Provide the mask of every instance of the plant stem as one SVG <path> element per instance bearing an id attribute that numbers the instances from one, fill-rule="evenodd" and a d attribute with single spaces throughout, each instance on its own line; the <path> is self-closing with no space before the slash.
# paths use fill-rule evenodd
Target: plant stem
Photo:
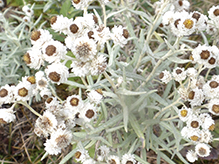
<path id="1" fill-rule="evenodd" d="M 24 105 L 26 107 L 33 113 L 39 117 L 42 118 L 42 115 L 41 115 L 37 112 L 29 105 L 25 102 L 21 101 L 17 101 L 17 103 Z"/>

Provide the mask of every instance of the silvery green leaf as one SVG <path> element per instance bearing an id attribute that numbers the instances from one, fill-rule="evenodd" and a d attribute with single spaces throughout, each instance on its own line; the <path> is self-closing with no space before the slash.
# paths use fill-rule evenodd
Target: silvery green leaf
<path id="1" fill-rule="evenodd" d="M 117 94 L 118 93 L 122 95 L 130 95 L 128 96 L 133 95 L 140 95 L 148 93 L 146 92 L 137 92 L 128 90 L 124 88 L 120 88 L 117 90 Z"/>
<path id="2" fill-rule="evenodd" d="M 191 60 L 185 59 L 181 59 L 175 56 L 170 56 L 172 57 L 168 57 L 168 61 L 169 60 L 174 63 L 181 64 L 183 64 L 191 62 Z"/>

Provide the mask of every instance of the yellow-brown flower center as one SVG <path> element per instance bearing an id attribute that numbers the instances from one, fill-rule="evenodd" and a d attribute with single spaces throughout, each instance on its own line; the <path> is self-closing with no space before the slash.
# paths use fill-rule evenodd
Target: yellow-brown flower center
<path id="1" fill-rule="evenodd" d="M 57 16 L 53 16 L 50 20 L 50 23 L 53 24 L 57 21 Z"/>
<path id="2" fill-rule="evenodd" d="M 215 58 L 211 57 L 208 61 L 208 63 L 212 65 L 215 64 L 216 60 Z"/>
<path id="3" fill-rule="evenodd" d="M 194 135 L 189 138 L 193 141 L 198 141 L 199 139 L 199 137 L 195 135 Z"/>
<path id="4" fill-rule="evenodd" d="M 186 19 L 183 23 L 185 26 L 185 28 L 190 29 L 193 27 L 194 22 L 190 19 Z"/>
<path id="5" fill-rule="evenodd" d="M 215 81 L 211 81 L 209 84 L 210 87 L 213 88 L 217 88 L 219 84 Z"/>
<path id="6" fill-rule="evenodd" d="M 200 127 L 199 126 L 199 122 L 197 121 L 192 121 L 191 123 L 191 127 L 196 128 Z"/>
<path id="7" fill-rule="evenodd" d="M 182 72 L 182 70 L 181 69 L 177 69 L 176 72 L 176 74 L 181 74 Z"/>
<path id="8" fill-rule="evenodd" d="M 186 117 L 188 113 L 188 111 L 184 109 L 185 110 L 181 110 L 180 113 L 182 117 Z"/>
<path id="9" fill-rule="evenodd" d="M 112 160 L 109 160 L 109 164 L 117 164 L 115 160 L 114 159 L 110 159 Z"/>
<path id="10" fill-rule="evenodd" d="M 214 12 L 213 12 L 215 16 L 218 16 L 219 14 L 219 9 L 215 9 Z"/>
<path id="11" fill-rule="evenodd" d="M 50 46 L 47 46 L 46 50 L 46 54 L 49 56 L 52 56 L 56 51 L 56 47 L 52 45 L 48 45 Z"/>
<path id="12" fill-rule="evenodd" d="M 53 98 L 51 97 L 46 100 L 46 101 L 48 104 L 52 102 Z"/>
<path id="13" fill-rule="evenodd" d="M 206 149 L 202 148 L 201 147 L 198 151 L 200 155 L 205 155 L 207 153 Z"/>
<path id="14" fill-rule="evenodd" d="M 198 13 L 193 13 L 192 18 L 196 19 L 198 21 L 200 17 L 200 14 Z"/>
<path id="15" fill-rule="evenodd" d="M 193 98 L 194 100 L 195 92 L 194 91 L 190 91 L 188 97 L 188 98 L 192 100 Z"/>
<path id="16" fill-rule="evenodd" d="M 87 118 L 92 118 L 94 115 L 95 114 L 93 110 L 89 109 L 89 111 L 88 109 L 85 115 Z"/>
<path id="17" fill-rule="evenodd" d="M 18 95 L 22 97 L 24 97 L 28 95 L 28 91 L 24 86 L 22 89 L 21 87 L 18 91 Z"/>
<path id="18" fill-rule="evenodd" d="M 207 50 L 203 50 L 200 55 L 202 60 L 203 58 L 204 60 L 209 58 L 210 54 L 211 53 Z"/>
<path id="19" fill-rule="evenodd" d="M 3 88 L 3 89 L 0 90 L 0 97 L 2 97 L 2 98 L 7 96 L 8 95 L 8 91 L 7 90 Z"/>
<path id="20" fill-rule="evenodd" d="M 70 104 L 73 106 L 78 106 L 79 100 L 78 98 L 73 98 L 70 100 Z"/>
<path id="21" fill-rule="evenodd" d="M 79 28 L 76 24 L 72 24 L 70 27 L 70 31 L 74 34 L 78 32 Z"/>
<path id="22" fill-rule="evenodd" d="M 36 80 L 34 76 L 30 76 L 27 78 L 27 82 L 28 80 L 31 84 L 35 84 L 36 82 Z"/>
<path id="23" fill-rule="evenodd" d="M 217 114 L 219 113 L 219 105 L 215 105 L 215 103 L 212 107 L 212 111 Z"/>
<path id="24" fill-rule="evenodd" d="M 208 129 L 211 131 L 213 131 L 215 128 L 215 124 L 212 124 Z"/>
<path id="25" fill-rule="evenodd" d="M 23 57 L 23 59 L 26 64 L 30 64 L 31 62 L 30 56 L 29 53 L 26 53 Z"/>
<path id="26" fill-rule="evenodd" d="M 61 80 L 60 74 L 59 74 L 56 72 L 52 72 L 48 74 L 50 75 L 48 76 L 51 80 L 55 82 L 59 82 L 60 78 Z"/>
<path id="27" fill-rule="evenodd" d="M 78 150 L 75 154 L 75 158 L 79 159 L 81 155 L 81 152 L 79 151 Z"/>
<path id="28" fill-rule="evenodd" d="M 127 39 L 129 37 L 129 33 L 127 29 L 123 29 L 123 36 Z"/>
<path id="29" fill-rule="evenodd" d="M 39 39 L 41 35 L 40 31 L 33 31 L 31 35 L 31 39 L 35 41 Z"/>

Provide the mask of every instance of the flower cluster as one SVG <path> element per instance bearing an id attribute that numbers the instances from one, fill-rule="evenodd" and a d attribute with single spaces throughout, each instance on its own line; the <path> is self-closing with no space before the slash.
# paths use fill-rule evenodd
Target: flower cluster
<path id="1" fill-rule="evenodd" d="M 23 17 L 23 21 L 26 22 L 30 22 L 31 19 L 34 13 L 33 7 L 35 6 L 31 6 L 30 8 L 30 5 L 26 5 L 22 7 L 22 11 L 24 12 L 25 16 Z"/>
<path id="2" fill-rule="evenodd" d="M 209 156 L 210 152 L 210 147 L 208 144 L 212 142 L 213 137 L 211 133 L 215 127 L 215 122 L 210 114 L 215 115 L 219 115 L 219 96 L 218 98 L 219 90 L 219 75 L 214 75 L 209 81 L 205 81 L 203 76 L 199 75 L 200 71 L 198 71 L 194 68 L 189 68 L 186 70 L 178 67 L 173 70 L 172 74 L 168 71 L 164 71 L 160 74 L 160 78 L 162 82 L 168 83 L 172 79 L 179 82 L 180 84 L 178 91 L 180 95 L 181 99 L 185 104 L 187 101 L 187 106 L 185 105 L 178 111 L 178 115 L 181 120 L 186 123 L 186 126 L 182 129 L 181 133 L 184 138 L 189 140 L 195 144 L 195 151 L 189 151 L 187 155 L 187 159 L 191 162 L 193 162 L 199 158 L 197 157 L 205 157 Z M 196 62 L 201 65 L 203 65 L 203 63 Z M 194 53 L 197 51 L 195 47 Z"/>
<path id="3" fill-rule="evenodd" d="M 111 33 L 109 28 L 102 24 L 98 25 L 98 19 L 95 15 L 91 13 L 92 14 L 87 14 L 82 17 L 77 17 L 75 20 L 64 17 L 61 15 L 55 16 L 51 18 L 51 28 L 56 32 L 62 33 L 66 35 L 65 42 L 66 47 L 72 52 L 75 57 L 76 58 L 72 59 L 71 70 L 75 76 L 79 76 L 82 77 L 90 74 L 93 75 L 97 75 L 103 72 L 107 68 L 106 54 L 100 52 L 104 47 L 105 43 L 110 40 L 113 40 L 114 44 L 123 47 L 127 42 L 128 35 L 129 35 L 127 30 L 121 26 L 117 26 L 113 27 Z"/>
<path id="4" fill-rule="evenodd" d="M 96 153 L 96 157 L 98 162 L 106 162 L 108 164 L 139 164 L 141 163 L 136 160 L 134 155 L 129 153 L 125 154 L 120 158 L 119 156 L 115 155 L 114 156 L 110 150 L 110 148 L 104 145 L 102 145 L 95 151 Z M 91 158 L 88 152 L 88 151 L 83 148 L 78 148 L 74 156 L 76 161 L 85 164 L 96 164 L 96 161 Z"/>
<path id="5" fill-rule="evenodd" d="M 188 11 L 190 5 L 188 1 L 186 0 L 180 1 L 182 0 L 178 0 L 173 2 L 172 7 L 170 7 L 170 10 L 169 10 L 163 14 L 162 19 L 162 25 L 166 28 L 170 30 L 171 30 L 172 33 L 178 37 L 186 36 L 190 35 L 195 32 L 200 32 L 204 31 L 210 27 L 212 25 L 208 23 L 208 19 L 207 16 L 204 15 L 198 11 L 188 12 L 187 9 Z"/>

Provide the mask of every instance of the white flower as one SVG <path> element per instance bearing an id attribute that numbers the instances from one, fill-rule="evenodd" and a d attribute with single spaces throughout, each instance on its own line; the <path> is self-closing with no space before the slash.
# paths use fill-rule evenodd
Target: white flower
<path id="1" fill-rule="evenodd" d="M 99 47 L 100 45 L 100 49 L 101 49 L 103 48 L 105 43 L 109 40 L 110 40 L 111 36 L 111 34 L 109 28 L 110 27 L 104 27 L 104 25 L 100 25 L 98 28 L 93 31 L 93 37 L 95 40 L 96 42 L 97 40 Z"/>
<path id="2" fill-rule="evenodd" d="M 210 155 L 210 148 L 207 144 L 203 143 L 199 143 L 195 146 L 195 150 L 196 154 L 200 156 L 201 157 L 206 157 Z"/>
<path id="3" fill-rule="evenodd" d="M 91 75 L 96 75 L 100 74 L 104 72 L 107 66 L 106 57 L 105 59 L 104 55 L 98 54 L 96 58 L 94 58 L 91 62 L 90 68 L 89 68 Z"/>
<path id="4" fill-rule="evenodd" d="M 47 78 L 51 80 L 51 82 L 56 83 L 59 85 L 61 83 L 62 83 L 66 82 L 69 75 L 68 69 L 64 64 L 60 63 L 52 63 L 52 64 L 48 66 L 45 70 L 45 72 L 47 76 Z"/>
<path id="5" fill-rule="evenodd" d="M 202 103 L 205 97 L 204 96 L 202 89 L 200 89 L 197 87 L 193 89 L 188 93 L 188 100 L 193 108 L 195 106 L 200 106 Z"/>
<path id="6" fill-rule="evenodd" d="M 192 141 L 196 143 L 200 141 L 201 137 L 201 130 L 199 129 L 195 129 L 190 131 L 192 132 L 188 134 L 190 135 L 188 136 Z"/>
<path id="7" fill-rule="evenodd" d="M 26 5 L 22 7 L 22 10 L 25 14 L 26 15 L 29 17 L 31 17 L 34 13 L 33 8 L 32 10 L 32 6 L 31 8 L 27 5 Z"/>
<path id="8" fill-rule="evenodd" d="M 67 53 L 66 48 L 63 44 L 58 41 L 51 40 L 51 41 L 45 43 L 42 48 L 43 55 L 43 59 L 48 62 L 51 63 L 57 61 L 61 61 L 59 60 L 64 59 L 65 54 Z"/>
<path id="9" fill-rule="evenodd" d="M 83 62 L 89 61 L 93 59 L 94 59 L 95 56 L 97 52 L 96 46 L 97 46 L 95 41 L 91 39 L 90 39 L 87 37 L 81 37 L 77 39 L 76 39 L 74 43 L 74 47 L 71 49 L 76 58 L 82 61 Z"/>
<path id="10" fill-rule="evenodd" d="M 47 153 L 48 151 L 48 154 L 52 155 L 56 155 L 60 153 L 61 153 L 61 148 L 57 146 L 55 142 L 53 140 L 49 139 L 47 139 L 45 144 L 44 142 L 45 149 Z"/>
<path id="11" fill-rule="evenodd" d="M 214 98 L 210 100 L 208 104 L 208 108 L 209 112 L 215 115 L 219 115 L 219 99 L 218 98 Z"/>
<path id="12" fill-rule="evenodd" d="M 206 30 L 207 34 L 211 35 L 215 35 L 217 32 L 217 26 L 215 21 L 213 20 L 208 20 L 207 23 L 207 29 Z"/>
<path id="13" fill-rule="evenodd" d="M 7 84 L 3 86 L 0 88 L 0 105 L 14 102 L 14 96 L 13 91 L 14 93 L 14 87 L 16 86 L 10 86 Z"/>
<path id="14" fill-rule="evenodd" d="M 93 0 L 72 0 L 72 4 L 76 9 L 80 9 L 83 10 L 83 9 L 88 7 L 89 5 L 89 3 Z"/>
<path id="15" fill-rule="evenodd" d="M 29 23 L 30 21 L 30 17 L 26 16 L 22 18 L 25 23 Z"/>
<path id="16" fill-rule="evenodd" d="M 162 17 L 162 24 L 165 26 L 169 26 L 172 22 L 173 24 L 174 18 L 174 11 L 170 11 L 172 10 L 165 12 L 163 16 Z"/>
<path id="17" fill-rule="evenodd" d="M 189 67 L 186 71 L 187 76 L 191 78 L 195 78 L 197 75 L 197 70 L 196 69 L 191 67 L 190 69 Z"/>
<path id="18" fill-rule="evenodd" d="M 175 12 L 174 16 L 174 20 L 173 23 L 170 24 L 171 30 L 175 36 L 176 35 L 178 37 L 184 36 L 185 35 L 189 35 L 193 33 L 194 31 L 195 33 L 196 28 L 194 27 L 196 27 L 195 23 L 196 25 L 196 20 L 193 18 L 192 18 L 191 14 L 187 13 L 189 12 L 183 11 L 181 12 Z"/>
<path id="19" fill-rule="evenodd" d="M 0 0 L 0 7 L 3 7 L 5 4 L 3 0 Z"/>
<path id="20" fill-rule="evenodd" d="M 212 117 L 205 117 L 205 118 L 202 124 L 202 128 L 206 130 L 210 129 L 208 130 L 214 130 L 215 124 L 214 119 L 213 121 Z"/>
<path id="21" fill-rule="evenodd" d="M 111 156 L 108 156 L 107 160 L 107 164 L 113 164 L 111 163 L 116 164 L 120 164 L 120 158 L 119 157 L 114 155 L 109 155 Z"/>
<path id="22" fill-rule="evenodd" d="M 212 143 L 213 137 L 210 131 L 205 129 L 202 129 L 201 132 L 201 138 L 199 142 L 210 143 L 211 141 Z"/>
<path id="23" fill-rule="evenodd" d="M 187 123 L 188 128 L 199 129 L 199 128 L 202 124 L 201 120 L 196 116 L 198 115 L 192 114 L 189 118 L 186 123 Z"/>
<path id="24" fill-rule="evenodd" d="M 121 163 L 123 164 L 127 164 L 128 161 L 132 162 L 134 164 L 136 162 L 135 158 L 133 154 L 124 154 L 122 157 L 122 162 Z"/>
<path id="25" fill-rule="evenodd" d="M 79 118 L 81 118 L 85 121 L 83 122 L 89 122 L 94 119 L 96 118 L 97 114 L 96 108 L 93 104 L 87 103 L 86 103 L 84 107 L 80 113 Z"/>
<path id="26" fill-rule="evenodd" d="M 187 121 L 190 117 L 192 113 L 192 109 L 191 108 L 183 107 L 184 108 L 180 109 L 178 113 L 179 117 L 183 122 Z"/>
<path id="27" fill-rule="evenodd" d="M 35 47 L 31 47 L 33 48 L 28 51 L 27 52 L 23 57 L 23 58 L 25 62 L 30 68 L 39 69 L 44 63 L 42 56 L 42 55 L 41 51 L 37 48 Z"/>
<path id="28" fill-rule="evenodd" d="M 207 23 L 208 19 L 206 15 L 204 15 L 197 11 L 193 11 L 192 14 L 192 19 L 193 17 L 196 21 L 196 25 L 195 23 L 196 27 L 197 32 L 198 31 L 202 31 L 206 30 L 207 26 Z"/>
<path id="29" fill-rule="evenodd" d="M 100 93 L 94 90 L 91 90 L 87 95 L 89 100 L 90 100 L 91 103 L 98 104 L 100 103 L 103 97 Z"/>
<path id="30" fill-rule="evenodd" d="M 75 61 L 77 60 L 73 61 L 72 62 L 71 66 L 72 70 L 71 71 L 73 72 L 75 76 L 83 77 L 89 74 L 90 70 L 90 63 L 88 62 Z"/>
<path id="31" fill-rule="evenodd" d="M 182 87 L 181 86 L 178 90 L 178 94 L 179 93 L 182 100 L 186 101 L 188 98 L 188 90 L 186 88 Z"/>
<path id="32" fill-rule="evenodd" d="M 48 80 L 47 80 L 43 71 L 39 71 L 35 74 L 36 84 L 36 89 L 42 90 L 48 87 Z"/>
<path id="33" fill-rule="evenodd" d="M 159 76 L 159 77 L 162 82 L 166 84 L 170 81 L 172 80 L 172 76 L 170 72 L 166 70 L 165 70 L 161 72 Z"/>
<path id="34" fill-rule="evenodd" d="M 110 1 L 112 0 L 99 0 L 100 3 L 105 4 L 106 4 Z"/>
<path id="35" fill-rule="evenodd" d="M 32 96 L 33 98 L 33 93 L 32 95 L 33 90 L 32 86 L 26 82 L 19 82 L 17 86 L 15 88 L 14 92 L 14 96 L 17 101 L 21 100 L 22 101 L 26 101 L 31 99 Z"/>
<path id="36" fill-rule="evenodd" d="M 36 121 L 35 128 L 34 132 L 39 136 L 43 135 L 42 136 L 46 137 L 53 132 L 56 127 L 58 123 L 55 115 L 53 114 L 48 110 L 46 110 L 43 114 L 43 116 L 38 118 Z"/>
<path id="37" fill-rule="evenodd" d="M 54 31 L 55 29 L 55 32 L 60 32 L 61 34 L 61 32 L 65 34 L 67 34 L 68 29 L 69 25 L 72 21 L 73 20 L 66 18 L 68 17 L 63 17 L 63 15 L 57 15 L 59 16 L 54 16 L 50 19 L 51 27 Z"/>
<path id="38" fill-rule="evenodd" d="M 204 83 L 203 90 L 204 94 L 206 97 L 207 98 L 212 98 L 210 99 L 215 98 L 219 98 L 219 85 L 218 81 L 213 80 L 209 80 L 205 85 Z"/>
<path id="39" fill-rule="evenodd" d="M 13 108 L 15 106 L 13 106 L 9 108 L 0 108 L 0 123 L 5 123 L 3 124 L 9 123 L 15 121 L 16 118 L 14 113 Z"/>
<path id="40" fill-rule="evenodd" d="M 87 160 L 83 161 L 83 164 L 96 164 L 96 161 L 91 158 L 89 159 L 85 159 Z"/>
<path id="41" fill-rule="evenodd" d="M 186 70 L 185 72 L 184 68 L 181 68 L 177 67 L 173 70 L 172 75 L 174 79 L 174 80 L 179 82 L 185 80 L 186 76 Z"/>
<path id="42" fill-rule="evenodd" d="M 84 32 L 84 25 L 83 27 L 84 18 L 82 17 L 76 17 L 74 21 L 72 20 L 68 22 L 67 35 L 73 39 L 74 40 L 82 36 L 83 36 Z M 66 46 L 71 49 L 72 48 L 68 47 L 69 42 L 68 45 L 66 42 Z M 74 45 L 74 43 L 70 43 L 73 45 Z"/>
<path id="43" fill-rule="evenodd" d="M 189 2 L 186 0 L 178 0 L 173 3 L 175 11 L 180 11 L 178 12 L 185 10 L 187 10 L 188 11 L 190 6 L 190 2 Z"/>
<path id="44" fill-rule="evenodd" d="M 190 135 L 193 130 L 192 128 L 188 128 L 187 126 L 184 126 L 181 131 L 181 133 L 182 137 L 187 138 L 189 138 Z"/>
<path id="45" fill-rule="evenodd" d="M 111 37 L 115 45 L 119 45 L 120 47 L 124 47 L 125 44 L 127 44 L 127 39 L 129 35 L 128 30 L 124 28 L 120 25 L 121 26 L 115 26 L 112 28 L 112 32 Z"/>
<path id="46" fill-rule="evenodd" d="M 209 10 L 208 12 L 209 16 L 210 19 L 213 20 L 218 23 L 219 19 L 219 5 L 217 6 L 212 6 Z"/>
<path id="47" fill-rule="evenodd" d="M 77 149 L 77 150 L 74 156 L 75 156 L 76 161 L 79 162 L 83 162 L 87 159 L 90 158 L 90 157 L 87 150 L 83 149 Z"/>
<path id="48" fill-rule="evenodd" d="M 98 19 L 97 18 L 93 13 L 88 13 L 90 14 L 85 14 L 83 18 L 85 20 L 83 21 L 82 22 L 83 26 L 90 30 L 94 29 L 96 24 L 98 23 Z"/>
<path id="49" fill-rule="evenodd" d="M 76 113 L 84 108 L 84 103 L 80 96 L 78 95 L 70 95 L 72 96 L 68 96 L 66 100 L 66 102 L 64 106 L 69 109 L 72 110 L 74 116 L 75 113 L 76 115 Z"/>
<path id="50" fill-rule="evenodd" d="M 196 152 L 192 151 L 194 150 L 189 150 L 186 155 L 187 160 L 190 162 L 196 162 L 194 161 L 198 160 L 198 158 Z"/>
<path id="51" fill-rule="evenodd" d="M 51 40 L 52 38 L 52 36 L 48 30 L 38 29 L 40 30 L 34 31 L 31 33 L 31 42 L 33 46 L 41 48 L 42 45 L 47 42 Z"/>
<path id="52" fill-rule="evenodd" d="M 110 151 L 109 147 L 108 147 L 104 145 L 102 145 L 102 147 L 101 145 L 97 151 L 97 159 L 98 161 L 102 161 L 107 157 L 108 157 Z"/>

